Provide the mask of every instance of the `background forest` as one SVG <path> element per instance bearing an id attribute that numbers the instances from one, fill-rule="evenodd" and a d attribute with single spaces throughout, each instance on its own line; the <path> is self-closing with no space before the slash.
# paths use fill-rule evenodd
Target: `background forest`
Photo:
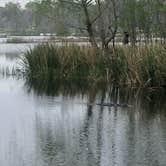
<path id="1" fill-rule="evenodd" d="M 45 0 L 41 1 L 35 1 L 27 3 L 23 9 L 20 5 L 11 2 L 6 4 L 5 7 L 0 7 L 0 32 L 5 33 L 9 35 L 38 35 L 41 33 L 52 33 L 61 36 L 73 35 L 80 36 L 87 36 L 86 21 L 84 8 L 80 5 L 78 1 L 70 0 L 58 0 L 54 1 L 50 0 Z M 94 1 L 90 0 L 86 2 L 87 4 L 88 14 L 90 19 L 93 24 L 93 32 L 95 37 L 99 36 L 103 29 L 106 36 L 110 33 L 121 34 L 127 31 L 134 43 L 137 38 L 138 40 L 142 36 L 149 40 L 153 37 L 166 38 L 166 5 L 164 0 L 116 0 Z M 101 24 L 104 26 L 102 28 Z"/>

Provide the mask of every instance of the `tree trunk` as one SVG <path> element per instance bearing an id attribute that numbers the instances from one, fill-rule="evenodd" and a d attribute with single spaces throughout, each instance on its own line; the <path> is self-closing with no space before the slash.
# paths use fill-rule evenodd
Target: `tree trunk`
<path id="1" fill-rule="evenodd" d="M 82 0 L 82 6 L 84 11 L 85 17 L 85 21 L 87 29 L 87 31 L 89 36 L 89 40 L 92 46 L 92 47 L 97 48 L 98 48 L 98 46 L 95 39 L 93 31 L 92 25 L 89 14 L 87 7 L 87 3 L 86 0 Z"/>

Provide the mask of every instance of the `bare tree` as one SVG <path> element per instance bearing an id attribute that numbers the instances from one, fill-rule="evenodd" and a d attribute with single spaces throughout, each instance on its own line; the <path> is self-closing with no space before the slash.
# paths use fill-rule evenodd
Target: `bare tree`
<path id="1" fill-rule="evenodd" d="M 92 3 L 93 0 L 81 0 L 81 5 L 83 9 L 85 17 L 85 23 L 89 37 L 89 39 L 93 47 L 97 48 L 97 43 L 95 39 L 93 27 L 93 22 L 95 22 L 90 19 L 90 15 L 88 10 L 88 6 Z"/>
<path id="2" fill-rule="evenodd" d="M 85 25 L 86 25 L 90 40 L 90 41 L 92 44 L 92 46 L 97 47 L 96 37 L 97 38 L 99 38 L 101 42 L 101 45 L 103 49 L 107 49 L 111 41 L 114 41 L 115 37 L 118 28 L 118 24 L 117 5 L 118 1 L 112 0 L 107 0 L 103 1 L 99 0 L 92 1 L 94 0 L 81 0 L 81 4 L 84 11 L 85 17 Z M 91 13 L 89 13 L 89 10 L 90 6 L 94 6 L 96 9 L 97 16 L 96 16 L 93 18 L 91 18 Z"/>

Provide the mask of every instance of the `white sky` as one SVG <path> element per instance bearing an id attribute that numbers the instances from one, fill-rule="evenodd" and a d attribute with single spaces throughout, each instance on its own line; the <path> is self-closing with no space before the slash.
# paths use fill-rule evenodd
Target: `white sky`
<path id="1" fill-rule="evenodd" d="M 20 3 L 22 5 L 20 6 L 24 6 L 28 1 L 33 1 L 31 0 L 0 0 L 0 6 L 4 6 L 7 2 Z"/>

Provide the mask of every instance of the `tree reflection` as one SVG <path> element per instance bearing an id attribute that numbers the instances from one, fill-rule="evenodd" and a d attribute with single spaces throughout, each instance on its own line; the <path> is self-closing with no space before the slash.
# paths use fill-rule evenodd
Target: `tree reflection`
<path id="1" fill-rule="evenodd" d="M 166 113 L 163 108 L 165 108 L 165 93 L 158 91 L 140 90 L 138 94 L 137 89 L 126 89 L 119 87 L 106 86 L 98 88 L 97 86 L 82 87 L 69 85 L 65 86 L 59 83 L 55 89 L 56 94 L 62 94 L 62 99 L 61 103 L 58 107 L 60 110 L 53 109 L 55 114 L 46 111 L 44 115 L 40 112 L 37 114 L 36 125 L 37 141 L 36 139 L 39 154 L 39 158 L 41 158 L 41 165 L 54 165 L 73 166 L 71 165 L 87 166 L 116 165 L 125 166 L 129 165 L 148 164 L 152 163 L 159 165 L 164 161 L 160 156 L 160 150 L 165 146 L 165 142 L 157 142 L 156 139 L 163 140 L 166 136 L 164 131 L 165 125 L 164 117 L 166 117 Z M 101 105 L 106 102 L 115 103 L 129 103 L 133 106 L 131 108 L 111 107 L 105 107 Z M 80 94 L 84 97 L 77 99 Z M 66 96 L 72 96 L 72 98 L 66 98 Z M 75 103 L 75 99 L 81 104 Z M 49 87 L 52 92 L 54 88 Z M 44 118 L 48 116 L 51 118 L 46 119 Z M 160 97 L 158 97 L 157 93 L 160 93 Z M 95 103 L 101 103 L 100 106 Z M 82 108 L 82 112 L 78 111 Z M 76 112 L 79 112 L 76 117 Z"/>

